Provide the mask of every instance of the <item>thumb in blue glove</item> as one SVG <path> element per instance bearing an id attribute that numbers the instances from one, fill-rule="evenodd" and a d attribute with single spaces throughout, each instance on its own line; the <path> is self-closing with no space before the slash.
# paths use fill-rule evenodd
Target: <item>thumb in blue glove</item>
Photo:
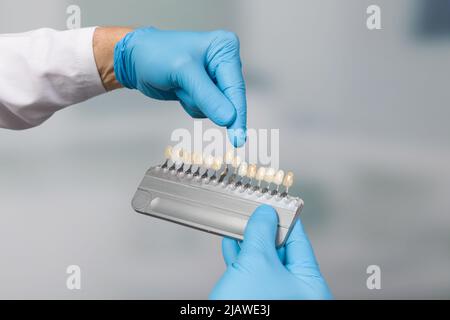
<path id="1" fill-rule="evenodd" d="M 142 28 L 129 33 L 116 44 L 114 52 L 114 70 L 117 81 L 127 88 L 137 89 L 147 96 L 162 100 L 178 100 L 189 115 L 195 118 L 208 118 L 218 125 L 227 127 L 230 141 L 236 147 L 242 146 L 246 139 L 246 108 L 245 85 L 242 73 L 238 37 L 233 33 L 224 31 L 202 32 L 188 32 L 164 31 L 153 28 Z"/>
<path id="2" fill-rule="evenodd" d="M 223 238 L 223 254 L 227 269 L 210 294 L 210 299 L 331 299 L 332 295 L 324 279 L 321 274 L 309 241 L 299 220 L 296 223 L 284 246 L 277 250 L 275 246 L 275 241 L 277 232 L 278 216 L 276 212 L 271 206 L 261 205 L 255 211 L 249 220 L 244 235 L 244 241 L 240 244 L 235 240 L 228 238 Z"/>

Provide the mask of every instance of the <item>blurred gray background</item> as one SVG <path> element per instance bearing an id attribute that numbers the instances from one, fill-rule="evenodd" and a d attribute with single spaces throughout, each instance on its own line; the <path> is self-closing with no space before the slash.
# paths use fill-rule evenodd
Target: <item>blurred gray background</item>
<path id="1" fill-rule="evenodd" d="M 65 30 L 68 4 L 78 4 L 81 8 L 82 26 L 101 25 L 153 25 L 161 28 L 205 30 L 223 28 L 238 32 L 248 89 L 249 126 L 255 128 L 280 128 L 280 167 L 295 171 L 297 178 L 295 192 L 301 195 L 306 204 L 302 217 L 324 274 L 336 298 L 450 298 L 450 131 L 450 1 L 377 0 L 207 1 L 140 1 L 49 1 L 2 0 L 0 4 L 0 33 L 18 32 L 46 26 Z M 221 238 L 134 213 L 130 205 L 131 198 L 146 169 L 162 160 L 162 150 L 169 141 L 172 129 L 184 127 L 192 130 L 192 120 L 175 104 L 150 100 L 133 91 L 120 90 L 60 111 L 39 127 L 19 132 L 2 130 L 0 136 L 0 298 L 205 298 L 224 269 L 220 248 Z M 370 31 L 366 28 L 366 7 L 376 3 L 382 8 L 382 30 Z M 78 264 L 82 271 L 82 290 L 69 291 L 66 287 L 66 266 Z M 380 265 L 382 274 L 382 290 L 368 290 L 366 286 L 366 267 L 372 264 Z"/>

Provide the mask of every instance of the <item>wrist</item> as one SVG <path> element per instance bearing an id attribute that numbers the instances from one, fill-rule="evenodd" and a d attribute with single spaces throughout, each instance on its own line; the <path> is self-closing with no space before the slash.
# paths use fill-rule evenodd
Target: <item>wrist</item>
<path id="1" fill-rule="evenodd" d="M 108 91 L 123 87 L 117 80 L 114 71 L 114 50 L 116 43 L 122 39 L 125 35 L 134 29 L 123 27 L 97 27 L 94 33 L 93 40 L 93 50 L 98 72 L 104 87 Z"/>

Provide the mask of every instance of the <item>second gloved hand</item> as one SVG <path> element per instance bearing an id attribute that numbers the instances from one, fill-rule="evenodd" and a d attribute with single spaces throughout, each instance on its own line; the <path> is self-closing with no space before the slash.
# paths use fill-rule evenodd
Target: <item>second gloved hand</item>
<path id="1" fill-rule="evenodd" d="M 149 97 L 164 100 L 179 100 L 186 111 L 194 118 L 208 118 L 218 125 L 227 127 L 230 140 L 235 147 L 241 146 L 245 143 L 246 135 L 246 107 L 245 86 L 242 74 L 238 40 L 235 34 L 224 31 L 202 32 L 188 32 L 164 31 L 153 28 L 142 28 L 129 33 L 116 44 L 114 52 L 114 70 L 117 80 L 124 86 L 128 88 L 137 89 Z"/>
<path id="2" fill-rule="evenodd" d="M 332 296 L 326 283 L 319 270 L 312 248 L 299 220 L 296 223 L 284 246 L 277 251 L 275 241 L 277 232 L 278 216 L 273 208 L 264 204 L 255 210 L 247 225 L 244 236 L 244 240 L 239 247 L 238 241 L 227 238 L 223 239 L 223 255 L 227 265 L 227 269 L 212 291 L 210 298 L 223 300 L 234 299 L 330 299 Z"/>

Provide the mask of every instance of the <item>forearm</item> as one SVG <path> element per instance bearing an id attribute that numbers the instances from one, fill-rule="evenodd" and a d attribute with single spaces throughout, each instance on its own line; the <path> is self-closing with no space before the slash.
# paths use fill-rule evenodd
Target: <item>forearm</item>
<path id="1" fill-rule="evenodd" d="M 24 33 L 0 35 L 0 101 L 0 127 L 14 129 L 24 129 L 36 126 L 48 119 L 55 112 L 63 108 L 83 101 L 113 89 L 121 87 L 115 78 L 113 64 L 114 49 L 115 43 L 132 29 L 127 28 L 113 27 L 104 28 L 99 27 L 73 30 L 59 31 L 48 29 L 40 29 Z"/>
<path id="2" fill-rule="evenodd" d="M 120 83 L 116 80 L 113 63 L 114 57 L 114 48 L 116 43 L 132 30 L 131 28 L 121 27 L 97 27 L 94 33 L 93 40 L 93 49 L 95 60 L 100 77 L 104 86 L 107 91 L 113 90 L 122 87 Z"/>

